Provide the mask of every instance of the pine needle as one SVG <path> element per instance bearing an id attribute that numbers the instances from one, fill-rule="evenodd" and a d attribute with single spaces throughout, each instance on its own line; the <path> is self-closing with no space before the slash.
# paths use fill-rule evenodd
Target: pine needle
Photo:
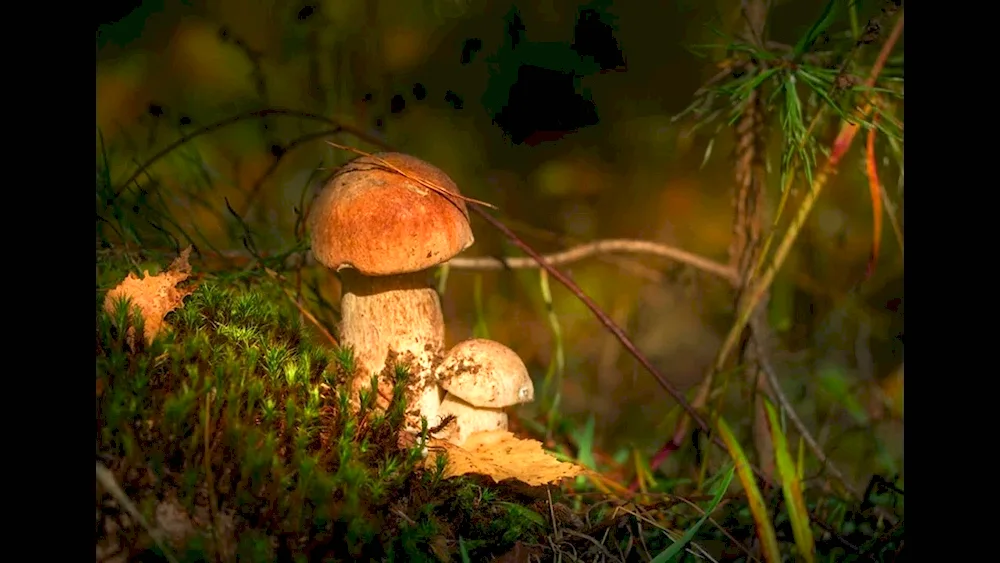
<path id="1" fill-rule="evenodd" d="M 470 203 L 481 205 L 495 210 L 498 209 L 495 205 L 479 200 L 448 191 L 444 188 L 422 178 L 411 175 L 387 161 L 377 156 L 352 147 L 338 144 L 330 141 L 325 141 L 330 145 L 336 148 L 349 151 L 359 155 L 369 157 L 374 159 L 384 166 L 403 176 L 415 181 L 437 193 L 446 197 L 454 197 Z"/>

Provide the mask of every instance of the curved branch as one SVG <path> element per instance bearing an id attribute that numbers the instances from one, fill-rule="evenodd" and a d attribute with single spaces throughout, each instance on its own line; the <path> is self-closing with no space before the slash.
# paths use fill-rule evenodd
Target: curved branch
<path id="1" fill-rule="evenodd" d="M 174 150 L 195 138 L 245 120 L 261 118 L 273 115 L 278 116 L 285 116 L 322 122 L 335 127 L 337 131 L 343 131 L 376 146 L 386 146 L 383 141 L 353 126 L 341 123 L 321 115 L 296 110 L 281 108 L 266 108 L 237 115 L 209 124 L 183 136 L 158 152 L 139 167 L 115 192 L 116 198 L 150 166 Z"/>
<path id="2" fill-rule="evenodd" d="M 282 148 L 282 151 L 277 154 L 274 160 L 259 178 L 254 183 L 249 190 L 246 199 L 244 212 L 240 217 L 245 217 L 253 207 L 254 201 L 259 194 L 264 184 L 275 172 L 285 156 L 291 151 L 305 143 L 325 137 L 335 135 L 343 131 L 339 126 L 331 129 L 327 129 L 311 133 L 305 134 L 291 141 Z"/>
<path id="3" fill-rule="evenodd" d="M 650 241 L 634 239 L 605 239 L 579 245 L 566 250 L 542 256 L 546 263 L 555 266 L 575 262 L 598 254 L 621 253 L 648 254 L 667 258 L 693 267 L 731 282 L 736 281 L 736 273 L 733 268 L 696 254 L 667 245 Z M 505 258 L 485 257 L 456 257 L 447 262 L 449 266 L 456 269 L 481 270 L 526 269 L 536 269 L 542 266 L 532 257 L 509 257 Z"/>

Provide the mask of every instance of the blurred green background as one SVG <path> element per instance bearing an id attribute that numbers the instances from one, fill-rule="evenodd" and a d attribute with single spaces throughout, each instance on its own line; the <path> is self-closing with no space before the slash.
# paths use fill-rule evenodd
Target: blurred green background
<path id="1" fill-rule="evenodd" d="M 718 72 L 720 57 L 698 57 L 689 47 L 719 41 L 710 26 L 733 34 L 742 24 L 735 0 L 597 3 L 552 0 L 518 4 L 523 43 L 511 51 L 507 30 L 512 4 L 477 0 L 331 0 L 313 3 L 213 0 L 205 2 L 148 2 L 98 30 L 96 122 L 115 186 L 130 176 L 142 162 L 184 134 L 228 116 L 265 107 L 285 107 L 320 114 L 360 129 L 445 170 L 467 195 L 498 205 L 501 218 L 539 251 L 554 251 L 576 242 L 607 238 L 639 238 L 666 243 L 725 263 L 732 229 L 733 131 L 722 128 L 706 156 L 714 130 L 696 130 L 691 120 L 672 121 L 706 79 Z M 773 290 L 771 320 L 786 350 L 774 358 L 786 390 L 817 435 L 861 482 L 872 472 L 894 471 L 902 453 L 901 387 L 902 383 L 902 255 L 891 229 L 884 228 L 881 258 L 871 279 L 863 279 L 872 241 L 872 213 L 859 142 L 824 193 Z M 293 245 L 297 205 L 318 191 L 323 174 L 354 156 L 315 140 L 294 147 L 259 188 L 254 186 L 275 161 L 274 149 L 326 126 L 286 116 L 244 121 L 200 137 L 155 163 L 139 180 L 169 209 L 177 228 L 196 235 L 200 248 L 243 251 L 241 227 L 226 210 L 225 200 L 246 217 L 261 251 L 276 252 Z M 589 258 L 565 269 L 617 321 L 666 376 L 686 390 L 702 377 L 732 320 L 732 294 L 726 283 L 656 257 Z M 566 346 L 566 374 L 562 386 L 562 413 L 582 422 L 594 416 L 597 444 L 612 451 L 629 443 L 652 450 L 672 435 L 678 411 L 674 402 L 573 295 L 553 283 L 553 298 Z M 493 121 L 520 63 L 559 59 L 568 52 L 580 10 L 591 8 L 612 24 L 627 67 L 608 72 L 586 71 L 577 92 L 593 101 L 599 122 L 552 141 L 514 144 Z M 536 271 L 478 272 L 452 270 L 444 299 L 449 344 L 471 337 L 477 322 L 475 291 L 481 283 L 482 315 L 490 336 L 520 353 L 538 382 L 552 361 L 553 343 Z M 816 19 L 821 2 L 778 1 L 769 21 L 771 39 L 792 43 Z M 476 243 L 466 255 L 515 254 L 502 237 L 474 217 Z M 772 127 L 768 197 L 777 202 L 780 128 Z M 881 179 L 896 201 L 902 203 L 902 172 L 886 167 Z M 346 134 L 330 138 L 371 152 L 377 148 Z M 818 135 L 826 146 L 837 130 L 833 127 Z M 734 403 L 731 421 L 750 412 Z M 859 428 L 877 440 L 853 440 Z M 326 322 L 334 322 L 329 312 L 315 311 Z"/>

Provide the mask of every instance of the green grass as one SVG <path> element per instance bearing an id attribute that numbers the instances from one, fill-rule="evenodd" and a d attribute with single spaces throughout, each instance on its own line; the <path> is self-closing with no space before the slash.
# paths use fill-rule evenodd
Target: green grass
<path id="1" fill-rule="evenodd" d="M 180 308 L 166 317 L 174 329 L 150 343 L 125 337 L 124 327 L 134 324 L 141 335 L 141 319 L 129 314 L 123 301 L 111 315 L 102 311 L 103 292 L 98 291 L 97 342 L 97 454 L 132 501 L 155 528 L 154 508 L 163 498 L 174 497 L 192 515 L 199 510 L 232 514 L 240 534 L 230 554 L 242 561 L 274 561 L 281 550 L 294 557 L 324 557 L 328 560 L 373 559 L 416 561 L 438 561 L 436 552 L 458 555 L 460 536 L 474 561 L 502 553 L 518 539 L 532 541 L 544 529 L 523 515 L 525 500 L 517 494 L 485 485 L 474 479 L 442 479 L 442 466 L 424 470 L 419 448 L 402 449 L 397 445 L 403 417 L 406 368 L 397 366 L 393 400 L 384 414 L 372 411 L 373 396 L 362 396 L 362 409 L 356 416 L 348 414 L 344 380 L 352 365 L 350 352 L 319 346 L 278 288 L 264 283 L 230 287 L 206 279 Z M 216 560 L 216 538 L 207 532 L 172 548 L 179 561 Z M 132 527 L 121 539 L 134 557 L 155 547 L 148 531 Z M 99 269 L 98 286 L 108 287 L 125 275 L 127 262 L 110 260 Z M 98 505 L 103 517 L 114 518 L 117 510 L 106 505 L 111 496 L 99 494 Z"/>

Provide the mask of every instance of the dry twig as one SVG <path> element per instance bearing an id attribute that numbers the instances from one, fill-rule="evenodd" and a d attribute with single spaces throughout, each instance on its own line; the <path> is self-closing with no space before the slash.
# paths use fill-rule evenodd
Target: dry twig
<path id="1" fill-rule="evenodd" d="M 171 563 L 177 563 L 177 560 L 167 544 L 162 530 L 153 526 L 148 522 L 135 505 L 118 484 L 112 472 L 99 461 L 96 461 L 96 480 L 119 504 L 132 518 L 144 528 L 160 549 L 166 559 Z"/>
<path id="2" fill-rule="evenodd" d="M 861 493 L 829 459 L 817 441 L 812 435 L 782 390 L 776 371 L 770 361 L 763 336 L 764 330 L 759 327 L 760 319 L 757 315 L 751 317 L 750 324 L 753 343 L 758 349 L 757 359 L 761 369 L 765 375 L 772 394 L 800 434 L 803 440 L 813 453 L 822 466 L 855 498 L 861 498 Z"/>
<path id="3" fill-rule="evenodd" d="M 125 189 L 151 166 L 174 150 L 200 136 L 249 119 L 260 119 L 272 115 L 293 117 L 322 122 L 332 126 L 338 131 L 346 132 L 373 145 L 380 146 L 385 144 L 381 140 L 350 125 L 344 124 L 320 115 L 302 111 L 279 108 L 267 108 L 236 115 L 207 125 L 183 136 L 159 151 L 141 165 L 115 192 L 115 198 L 119 197 Z"/>
<path id="4" fill-rule="evenodd" d="M 668 258 L 683 263 L 731 282 L 735 282 L 736 274 L 733 268 L 696 254 L 661 243 L 635 239 L 604 239 L 583 244 L 555 253 L 541 256 L 546 263 L 555 266 L 562 265 L 581 260 L 598 254 L 625 253 L 644 254 Z M 532 257 L 509 257 L 505 258 L 483 257 L 456 257 L 447 262 L 450 267 L 458 269 L 483 270 L 524 269 L 535 269 L 543 267 Z"/>
<path id="5" fill-rule="evenodd" d="M 434 183 L 422 178 L 413 175 L 403 170 L 384 159 L 376 155 L 348 146 L 327 141 L 328 144 L 336 148 L 374 159 L 382 166 L 403 176 L 417 182 L 423 186 L 447 198 L 454 198 L 488 207 L 493 209 L 497 209 L 497 207 L 487 202 L 468 197 L 461 194 L 452 192 Z"/>

